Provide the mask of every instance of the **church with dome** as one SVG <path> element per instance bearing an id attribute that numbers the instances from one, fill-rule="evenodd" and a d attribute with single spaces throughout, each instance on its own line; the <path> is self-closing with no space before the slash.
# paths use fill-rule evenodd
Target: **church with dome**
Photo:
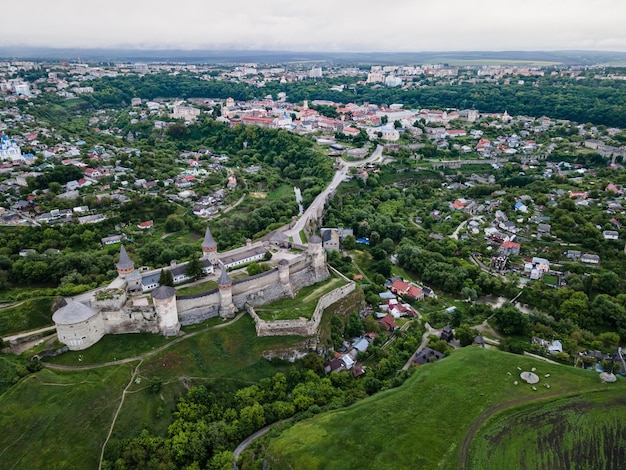
<path id="1" fill-rule="evenodd" d="M 218 288 L 191 295 L 177 295 L 176 288 L 158 285 L 161 269 L 144 272 L 137 270 L 132 259 L 122 244 L 116 266 L 118 277 L 105 288 L 100 288 L 72 299 L 65 299 L 64 305 L 55 311 L 52 318 L 55 324 L 59 341 L 72 350 L 83 350 L 95 344 L 106 334 L 151 333 L 173 336 L 178 334 L 182 325 L 198 324 L 212 317 L 231 318 L 247 305 L 256 306 L 267 304 L 285 297 L 293 297 L 302 288 L 325 280 L 330 276 L 326 261 L 326 255 L 320 236 L 312 236 L 303 251 L 295 253 L 282 250 L 288 243 L 281 237 L 276 236 L 254 243 L 249 240 L 245 246 L 221 254 L 208 226 L 203 241 L 201 263 L 203 272 L 217 277 Z M 290 257 L 284 257 L 271 269 L 263 273 L 232 281 L 228 273 L 229 269 L 265 258 L 271 251 L 289 253 Z M 169 269 L 175 282 L 185 282 L 186 263 L 172 264 Z"/>

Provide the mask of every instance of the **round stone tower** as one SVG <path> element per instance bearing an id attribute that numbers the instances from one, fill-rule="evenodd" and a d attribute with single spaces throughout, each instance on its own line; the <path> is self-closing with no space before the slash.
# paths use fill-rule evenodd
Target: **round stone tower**
<path id="1" fill-rule="evenodd" d="M 203 257 L 205 259 L 209 259 L 214 265 L 218 263 L 217 244 L 214 239 L 212 235 L 209 227 L 207 227 L 202 245 Z"/>
<path id="2" fill-rule="evenodd" d="M 126 251 L 124 245 L 121 245 L 120 251 L 120 255 L 119 260 L 116 265 L 119 277 L 124 279 L 130 274 L 134 271 L 134 262 L 131 260 Z"/>
<path id="3" fill-rule="evenodd" d="M 278 268 L 279 278 L 284 291 L 286 295 L 292 298 L 294 297 L 293 291 L 290 282 L 290 276 L 289 263 L 286 259 L 282 259 L 278 264 Z"/>
<path id="4" fill-rule="evenodd" d="M 221 274 L 218 283 L 220 302 L 220 317 L 225 318 L 230 318 L 234 316 L 236 309 L 232 299 L 232 281 L 228 275 L 226 266 L 222 266 Z"/>
<path id="5" fill-rule="evenodd" d="M 180 328 L 176 303 L 176 291 L 173 287 L 167 286 L 161 286 L 152 291 L 151 295 L 159 324 L 159 331 L 165 336 L 175 336 L 179 332 Z"/>
<path id="6" fill-rule="evenodd" d="M 315 282 L 319 282 L 328 278 L 329 274 L 326 264 L 326 258 L 322 243 L 322 239 L 318 235 L 313 235 L 308 241 L 308 255 L 310 259 L 311 267 L 315 278 Z"/>

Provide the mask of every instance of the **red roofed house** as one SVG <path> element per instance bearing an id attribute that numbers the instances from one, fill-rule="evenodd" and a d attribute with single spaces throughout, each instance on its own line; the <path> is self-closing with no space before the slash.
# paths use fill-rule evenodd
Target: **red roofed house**
<path id="1" fill-rule="evenodd" d="M 145 230 L 149 229 L 153 227 L 153 221 L 151 220 L 147 221 L 145 221 L 138 224 L 138 228 Z"/>
<path id="2" fill-rule="evenodd" d="M 510 241 L 505 241 L 501 246 L 501 251 L 505 253 L 507 255 L 519 255 L 521 244 Z"/>
<path id="3" fill-rule="evenodd" d="M 415 285 L 410 285 L 408 289 L 406 294 L 408 298 L 415 300 L 423 300 L 424 298 L 424 294 L 422 290 L 422 289 Z"/>
<path id="4" fill-rule="evenodd" d="M 393 332 L 397 327 L 398 326 L 395 320 L 391 314 L 387 314 L 382 318 L 378 320 L 379 324 L 383 327 L 384 330 L 391 332 Z"/>
<path id="5" fill-rule="evenodd" d="M 409 287 L 409 283 L 404 281 L 398 280 L 397 280 L 393 282 L 389 288 L 392 292 L 398 295 L 405 295 L 408 291 Z"/>

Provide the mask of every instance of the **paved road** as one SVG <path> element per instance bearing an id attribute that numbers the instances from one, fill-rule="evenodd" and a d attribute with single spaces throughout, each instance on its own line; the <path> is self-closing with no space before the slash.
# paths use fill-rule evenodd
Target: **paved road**
<path id="1" fill-rule="evenodd" d="M 301 244 L 306 244 L 300 237 L 300 232 L 306 227 L 310 220 L 316 218 L 318 213 L 324 206 L 330 194 L 335 191 L 338 186 L 348 175 L 350 168 L 362 166 L 380 160 L 382 157 L 383 146 L 379 145 L 377 147 L 367 159 L 353 162 L 347 162 L 342 160 L 342 166 L 335 174 L 330 184 L 321 192 L 298 220 L 294 226 L 284 232 L 288 237 L 292 237 L 295 242 Z"/>
<path id="2" fill-rule="evenodd" d="M 433 329 L 427 321 L 424 325 L 426 329 L 425 333 L 422 336 L 422 341 L 421 343 L 405 364 L 402 369 L 403 371 L 408 370 L 412 363 L 415 356 L 423 349 L 428 345 L 429 341 L 429 336 L 434 335 L 438 336 L 441 334 L 441 330 Z"/>
<path id="3" fill-rule="evenodd" d="M 290 420 L 291 418 L 275 422 L 257 431 L 242 441 L 237 447 L 234 452 L 233 470 L 238 470 L 237 460 L 241 454 L 252 442 L 265 434 L 270 431 L 273 427 L 283 423 Z"/>

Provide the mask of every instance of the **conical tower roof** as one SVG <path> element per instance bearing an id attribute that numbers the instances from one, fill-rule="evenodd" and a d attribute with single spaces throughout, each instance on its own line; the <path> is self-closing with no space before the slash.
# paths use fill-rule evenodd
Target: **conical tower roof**
<path id="1" fill-rule="evenodd" d="M 121 245 L 120 252 L 120 256 L 119 260 L 115 266 L 119 269 L 128 269 L 134 267 L 134 262 L 131 260 L 126 251 L 124 245 Z"/>
<path id="2" fill-rule="evenodd" d="M 221 273 L 220 277 L 218 281 L 218 286 L 224 286 L 231 285 L 232 281 L 228 275 L 226 267 L 223 267 Z"/>
<path id="3" fill-rule="evenodd" d="M 207 227 L 206 230 L 204 239 L 202 245 L 203 248 L 212 248 L 217 247 L 217 243 L 215 241 L 212 235 L 209 227 Z"/>

